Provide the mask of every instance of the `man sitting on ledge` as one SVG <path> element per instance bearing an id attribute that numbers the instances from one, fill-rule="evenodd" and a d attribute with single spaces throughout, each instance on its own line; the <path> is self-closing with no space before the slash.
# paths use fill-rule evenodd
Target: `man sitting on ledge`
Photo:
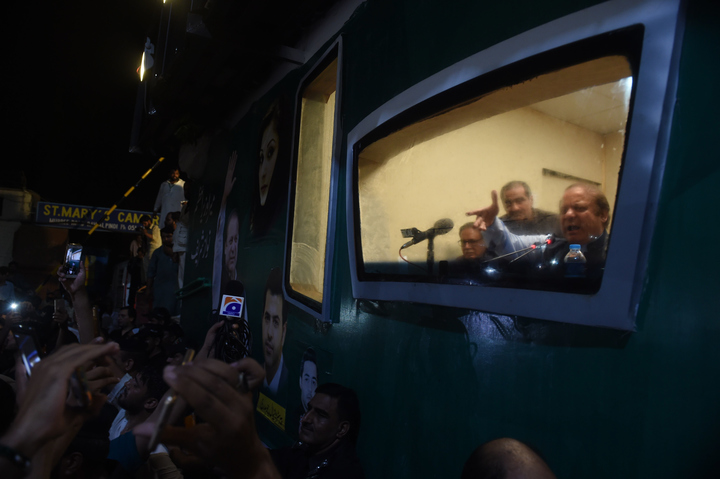
<path id="1" fill-rule="evenodd" d="M 284 479 L 304 478 L 309 477 L 327 479 L 339 478 L 346 479 L 361 479 L 365 477 L 355 450 L 359 429 L 361 415 L 357 395 L 352 389 L 333 383 L 327 383 L 317 387 L 315 395 L 308 405 L 308 410 L 302 418 L 299 433 L 300 445 L 289 448 L 270 451 L 271 455 L 276 466 Z"/>

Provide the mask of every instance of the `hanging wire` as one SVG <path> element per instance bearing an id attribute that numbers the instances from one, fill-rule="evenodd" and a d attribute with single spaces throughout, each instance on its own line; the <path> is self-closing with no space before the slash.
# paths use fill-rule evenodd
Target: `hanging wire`
<path id="1" fill-rule="evenodd" d="M 423 267 L 411 262 L 405 258 L 402 254 L 402 250 L 403 248 L 401 247 L 398 252 L 399 255 L 401 259 L 407 263 L 420 269 L 425 273 L 427 273 L 426 269 L 424 268 Z"/>

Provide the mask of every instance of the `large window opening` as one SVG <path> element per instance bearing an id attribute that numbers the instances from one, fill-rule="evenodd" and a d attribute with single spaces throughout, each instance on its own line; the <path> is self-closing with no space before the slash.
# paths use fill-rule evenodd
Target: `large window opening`
<path id="1" fill-rule="evenodd" d="M 301 91 L 296 169 L 295 180 L 293 184 L 292 221 L 290 229 L 291 241 L 289 248 L 289 295 L 320 313 L 324 295 L 327 241 L 334 137 L 338 65 L 337 48 L 321 62 Z"/>
<path id="2" fill-rule="evenodd" d="M 359 279 L 447 283 L 589 293 L 597 292 L 601 284 L 623 158 L 626 131 L 633 90 L 633 69 L 630 57 L 619 54 L 611 54 L 522 78 L 453 105 L 445 105 L 416 121 L 381 137 L 362 142 L 356 152 L 360 242 Z M 500 193 L 497 227 L 503 222 L 502 237 L 466 225 L 476 219 L 464 213 L 490 205 L 493 189 Z M 579 275 L 568 273 L 564 259 L 570 243 L 580 243 L 586 262 Z M 578 212 L 578 198 L 567 198 L 568 186 L 581 182 L 583 200 L 591 199 L 586 212 Z M 534 240 L 515 244 L 509 233 L 532 235 Z M 600 206 L 603 197 L 608 205 Z"/>

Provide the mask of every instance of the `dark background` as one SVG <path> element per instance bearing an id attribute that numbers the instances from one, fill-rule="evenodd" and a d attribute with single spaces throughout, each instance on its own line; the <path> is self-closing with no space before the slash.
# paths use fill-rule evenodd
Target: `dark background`
<path id="1" fill-rule="evenodd" d="M 6 20 L 5 46 L 8 53 L 4 70 L 8 81 L 1 107 L 10 120 L 4 131 L 6 149 L 0 185 L 10 187 L 25 187 L 36 192 L 46 201 L 93 206 L 112 206 L 157 159 L 152 153 L 129 154 L 130 134 L 139 78 L 137 71 L 141 58 L 145 37 L 151 32 L 159 10 L 154 0 L 104 0 L 100 2 L 63 0 L 54 2 L 15 2 Z M 125 209 L 151 210 L 159 186 L 176 158 L 169 158 L 119 207 Z"/>
<path id="2" fill-rule="evenodd" d="M 8 3 L 4 10 L 3 44 L 5 48 L 2 111 L 8 120 L 2 130 L 5 148 L 0 170 L 0 187 L 26 188 L 40 195 L 43 201 L 98 207 L 111 207 L 159 159 L 153 152 L 129 153 L 130 138 L 139 82 L 138 67 L 140 63 L 146 36 L 156 36 L 161 0 L 59 0 L 53 1 Z M 68 241 L 83 244 L 88 254 L 103 256 L 109 261 L 104 268 L 94 270 L 96 283 L 102 290 L 110 285 L 114 265 L 127 259 L 133 235 L 98 231 L 89 237 L 87 231 L 68 230 Z M 43 239 L 55 232 L 27 225 L 24 240 L 16 236 L 13 255 L 36 280 L 46 276 L 41 264 L 50 265 L 63 257 Z M 151 212 L 159 186 L 177 159 L 168 157 L 118 208 Z"/>

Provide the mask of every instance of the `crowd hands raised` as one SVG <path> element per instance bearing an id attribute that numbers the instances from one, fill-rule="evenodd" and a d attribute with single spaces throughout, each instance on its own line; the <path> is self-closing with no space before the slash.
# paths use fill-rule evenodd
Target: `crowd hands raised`
<path id="1" fill-rule="evenodd" d="M 26 477 L 108 477 L 119 478 L 152 477 L 171 479 L 184 477 L 277 478 L 364 478 L 364 473 L 354 449 L 360 428 L 360 407 L 355 391 L 337 384 L 320 384 L 297 425 L 299 442 L 291 448 L 269 451 L 256 433 L 254 404 L 265 377 L 265 368 L 249 357 L 228 363 L 215 359 L 216 336 L 225 324 L 221 321 L 210 327 L 200 350 L 191 362 L 184 362 L 187 350 L 182 341 L 184 334 L 167 309 L 156 308 L 145 323 L 140 325 L 132 308 L 120 309 L 116 328 L 108 333 L 96 323 L 85 284 L 85 271 L 82 263 L 77 278 L 67 278 L 62 271 L 57 274 L 71 308 L 55 308 L 42 318 L 28 307 L 21 313 L 6 314 L 0 333 L 0 354 L 3 360 L 0 387 L 0 474 L 3 478 Z M 506 438 L 485 443 L 472 453 L 463 470 L 462 478 L 503 477 L 556 477 L 538 454 L 522 442 Z M 469 213 L 477 216 L 477 222 L 460 230 L 464 258 L 484 257 L 486 251 L 477 252 L 478 242 L 464 237 L 478 232 L 481 242 L 492 228 L 502 228 L 497 197 L 493 191 L 491 206 Z M 563 233 L 571 237 L 587 230 L 593 219 L 582 222 L 583 213 L 600 211 L 584 204 L 586 190 L 578 191 L 567 189 L 561 208 Z M 32 336 L 42 357 L 28 375 L 28 351 L 18 346 L 23 332 L 21 325 L 33 323 Z M 175 399 L 173 408 L 165 411 L 163 405 Z"/>
<path id="2" fill-rule="evenodd" d="M 136 324 L 133 309 L 122 308 L 116 330 L 98 336 L 86 288 L 84 265 L 76 278 L 67 278 L 62 271 L 57 275 L 72 303 L 72 313 L 53 313 L 52 320 L 16 321 L 4 318 L 1 356 L 12 358 L 12 367 L 3 369 L 3 417 L 0 423 L 0 474 L 3 478 L 24 477 L 156 477 L 160 478 L 207 477 L 269 478 L 304 477 L 316 470 L 325 473 L 316 477 L 364 477 L 353 448 L 359 425 L 359 406 L 353 390 L 332 384 L 319 388 L 299 426 L 299 437 L 306 442 L 298 448 L 275 452 L 275 462 L 258 437 L 255 426 L 254 395 L 265 379 L 265 368 L 249 357 L 228 364 L 215 359 L 215 337 L 224 324 L 218 321 L 209 329 L 203 345 L 192 362 L 182 363 L 188 349 L 181 344 L 182 331 L 166 311 L 158 310 L 148 324 Z M 27 373 L 26 364 L 31 363 L 29 350 L 19 347 L 29 330 L 42 358 Z M 55 337 L 45 331 L 74 320 L 75 332 Z M 162 405 L 172 397 L 178 397 L 166 420 Z M 150 443 L 156 428 L 159 432 L 159 444 Z"/>
<path id="3" fill-rule="evenodd" d="M 272 478 L 365 478 L 355 447 L 360 428 L 360 405 L 355 391 L 335 383 L 319 384 L 298 426 L 299 443 L 290 448 L 268 451 L 256 432 L 254 403 L 265 378 L 265 368 L 248 356 L 229 364 L 215 359 L 215 337 L 223 325 L 222 321 L 210 326 L 203 344 L 192 362 L 182 362 L 187 353 L 167 312 L 158 312 L 148 324 L 136 326 L 132 309 L 122 309 L 118 330 L 95 336 L 93 318 L 85 286 L 85 271 L 83 266 L 77 278 L 66 278 L 62 271 L 57 275 L 72 302 L 78 334 L 60 335 L 54 340 L 47 334 L 36 334 L 37 348 L 46 352 L 29 375 L 17 339 L 11 331 L 20 323 L 4 318 L 1 355 L 13 357 L 14 366 L 3 372 L 0 430 L 0 475 L 4 478 L 34 477 L 123 478 L 154 477 L 168 479 L 185 477 Z M 502 439 L 479 446 L 465 465 L 462 478 L 497 477 L 498 469 L 507 472 L 506 477 L 555 477 L 536 452 L 516 440 Z M 68 321 L 66 313 L 54 313 L 50 325 Z M 168 418 L 164 418 L 163 404 L 177 398 Z M 159 442 L 156 446 L 151 439 L 157 430 Z"/>

